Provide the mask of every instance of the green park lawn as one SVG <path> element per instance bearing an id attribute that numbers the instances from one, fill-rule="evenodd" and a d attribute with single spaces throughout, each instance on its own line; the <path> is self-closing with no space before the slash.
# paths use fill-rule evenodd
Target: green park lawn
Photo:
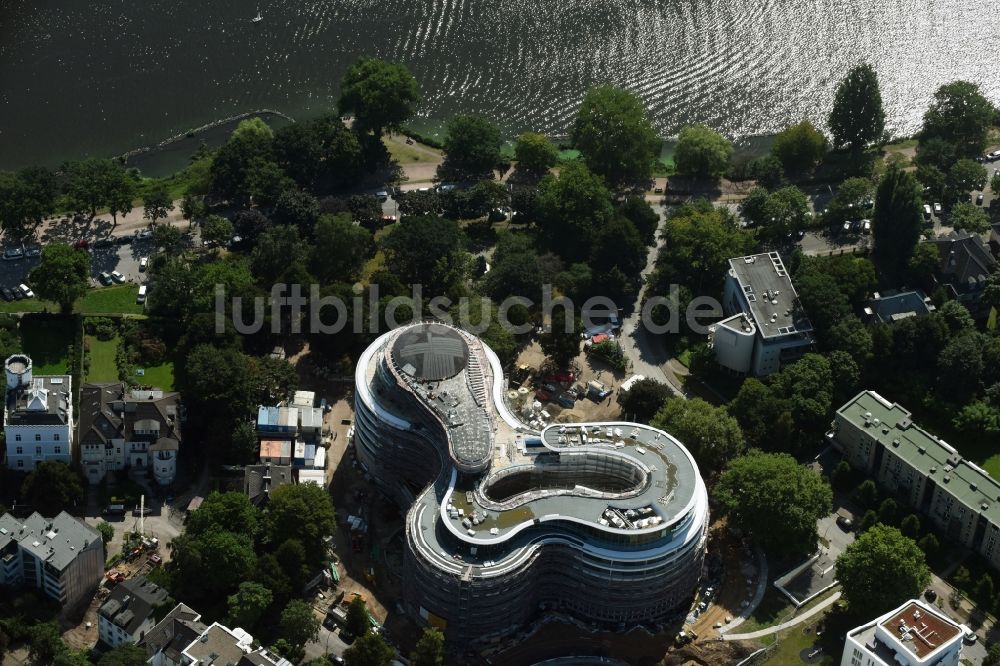
<path id="1" fill-rule="evenodd" d="M 139 286 L 131 284 L 125 284 L 106 287 L 88 289 L 90 290 L 74 304 L 74 312 L 86 314 L 143 314 L 143 305 L 135 303 Z M 10 313 L 29 312 L 59 312 L 59 304 L 34 298 L 7 302 L 0 300 L 0 312 Z"/>
<path id="2" fill-rule="evenodd" d="M 21 321 L 20 332 L 24 352 L 31 357 L 35 375 L 69 374 L 67 353 L 69 346 L 73 344 L 74 324 L 71 319 L 47 319 L 43 320 L 29 317 Z"/>
<path id="3" fill-rule="evenodd" d="M 125 284 L 92 289 L 75 303 L 75 311 L 85 314 L 141 314 L 143 310 L 143 305 L 136 303 L 136 299 L 138 291 L 138 286 L 133 284 Z"/>
<path id="4" fill-rule="evenodd" d="M 116 337 L 107 341 L 102 341 L 95 337 L 88 335 L 86 339 L 89 349 L 88 357 L 89 361 L 89 369 L 86 376 L 86 382 L 114 382 L 120 379 L 115 358 L 120 338 Z"/>

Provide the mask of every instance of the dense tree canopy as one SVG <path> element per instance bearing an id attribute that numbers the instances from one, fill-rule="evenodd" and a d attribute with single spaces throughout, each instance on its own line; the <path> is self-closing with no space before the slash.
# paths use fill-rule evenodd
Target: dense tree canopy
<path id="1" fill-rule="evenodd" d="M 71 210 L 81 214 L 85 213 L 93 217 L 102 208 L 109 208 L 115 216 L 122 211 L 122 193 L 133 193 L 129 175 L 119 161 L 109 159 L 89 158 L 81 161 L 67 163 L 63 167 L 64 178 L 63 189 L 66 203 Z M 54 192 L 50 185 L 43 185 L 40 191 L 44 195 L 38 200 L 47 201 L 45 192 Z M 131 210 L 131 200 L 127 208 Z"/>
<path id="2" fill-rule="evenodd" d="M 374 252 L 374 245 L 371 233 L 362 227 L 353 223 L 347 215 L 325 215 L 320 218 L 316 226 L 308 264 L 310 273 L 323 283 L 349 282 L 357 278 L 365 264 Z"/>
<path id="3" fill-rule="evenodd" d="M 812 169 L 823 157 L 827 149 L 827 139 L 809 120 L 804 120 L 794 125 L 790 125 L 776 135 L 772 147 L 772 152 L 781 162 L 786 169 L 794 171 L 807 171 Z"/>
<path id="4" fill-rule="evenodd" d="M 760 236 L 772 245 L 787 242 L 790 234 L 806 228 L 812 218 L 807 198 L 801 190 L 794 186 L 787 186 L 770 193 L 761 187 L 754 188 L 741 205 L 741 214 L 753 225 L 760 228 Z"/>
<path id="5" fill-rule="evenodd" d="M 333 534 L 336 528 L 336 518 L 329 494 L 324 489 L 314 484 L 295 484 L 282 486 L 272 491 L 265 522 L 267 539 L 272 544 L 280 544 L 290 539 L 294 539 L 302 542 L 308 562 L 318 564 L 325 554 L 324 538 Z"/>
<path id="6" fill-rule="evenodd" d="M 710 293 L 721 292 L 722 283 L 730 258 L 747 254 L 753 247 L 753 235 L 740 228 L 732 214 L 725 210 L 714 207 L 708 201 L 698 200 L 678 207 L 671 212 L 663 229 L 664 245 L 656 260 L 656 272 L 649 282 L 657 287 L 654 293 L 665 293 L 667 285 L 674 283 L 688 285 L 697 293 Z"/>
<path id="7" fill-rule="evenodd" d="M 717 132 L 703 125 L 691 125 L 682 129 L 675 150 L 674 159 L 679 175 L 703 178 L 718 178 L 724 173 L 729 164 L 733 150 L 732 144 Z"/>
<path id="8" fill-rule="evenodd" d="M 282 637 L 294 645 L 301 646 L 310 641 L 316 640 L 319 634 L 320 622 L 316 617 L 310 604 L 303 600 L 295 599 L 287 604 L 280 616 L 279 629 Z"/>
<path id="9" fill-rule="evenodd" d="M 240 583 L 237 592 L 227 598 L 228 619 L 233 625 L 252 631 L 273 600 L 272 591 L 258 582 L 245 581 Z"/>
<path id="10" fill-rule="evenodd" d="M 898 529 L 884 525 L 875 525 L 855 540 L 836 560 L 836 576 L 842 587 L 843 594 L 852 609 L 867 616 L 876 616 L 897 606 L 905 600 L 919 597 L 930 578 L 930 572 L 926 564 L 924 554 L 913 540 L 902 535 Z"/>
<path id="11" fill-rule="evenodd" d="M 667 385 L 650 378 L 645 378 L 633 384 L 627 392 L 619 392 L 618 400 L 622 408 L 622 414 L 630 420 L 643 423 L 648 423 L 673 395 L 672 391 Z"/>
<path id="12" fill-rule="evenodd" d="M 967 231 L 978 234 L 982 234 L 990 229 L 990 218 L 982 208 L 967 202 L 962 202 L 955 205 L 950 212 L 948 220 L 948 224 L 953 227 L 955 231 Z M 927 244 L 937 250 L 936 246 Z"/>
<path id="13" fill-rule="evenodd" d="M 878 187 L 875 202 L 875 210 L 872 232 L 876 265 L 891 275 L 899 275 L 904 269 L 920 237 L 922 225 L 922 201 L 920 187 L 913 175 L 894 166 L 890 166 Z"/>
<path id="14" fill-rule="evenodd" d="M 832 489 L 814 470 L 798 463 L 791 455 L 780 453 L 766 453 L 753 449 L 747 455 L 734 458 L 722 474 L 716 487 L 715 498 L 729 515 L 732 523 L 750 532 L 766 550 L 783 554 L 808 553 L 815 549 L 817 538 L 817 520 L 832 510 Z"/>
<path id="15" fill-rule="evenodd" d="M 410 655 L 410 661 L 413 666 L 444 666 L 444 635 L 437 629 L 431 627 L 425 629 L 416 645 L 414 650 Z"/>
<path id="16" fill-rule="evenodd" d="M 554 175 L 545 176 L 540 185 L 538 202 L 540 222 L 540 234 L 543 245 L 569 262 L 589 258 L 594 234 L 602 226 L 610 221 L 614 215 L 611 195 L 601 179 L 581 162 L 571 162 L 561 169 L 558 177 Z"/>
<path id="17" fill-rule="evenodd" d="M 341 115 L 354 115 L 354 126 L 356 130 L 380 136 L 384 130 L 399 130 L 404 123 L 415 114 L 420 98 L 417 82 L 405 65 L 363 56 L 347 70 L 341 84 L 341 94 L 338 104 Z"/>
<path id="18" fill-rule="evenodd" d="M 257 511 L 243 492 L 212 492 L 204 500 L 199 508 L 188 515 L 185 524 L 185 531 L 191 535 L 199 535 L 214 531 L 224 530 L 247 536 L 252 539 L 257 532 Z"/>
<path id="19" fill-rule="evenodd" d="M 387 268 L 405 284 L 423 284 L 424 293 L 433 296 L 444 295 L 463 278 L 468 266 L 468 256 L 464 249 L 466 237 L 455 221 L 432 216 L 405 217 L 382 241 L 382 248 L 385 254 Z"/>
<path id="20" fill-rule="evenodd" d="M 395 651 L 390 647 L 380 633 L 369 632 L 356 640 L 344 653 L 345 665 L 350 666 L 390 666 L 395 656 Z"/>
<path id="21" fill-rule="evenodd" d="M 535 132 L 527 132 L 520 135 L 515 142 L 515 157 L 519 169 L 534 177 L 539 177 L 555 166 L 558 160 L 558 151 L 554 144 L 543 134 Z"/>
<path id="22" fill-rule="evenodd" d="M 865 147 L 882 139 L 885 125 L 885 115 L 877 76 L 873 68 L 866 63 L 853 68 L 838 86 L 828 122 L 833 138 L 834 146 L 838 148 L 849 146 L 856 149 Z"/>
<path id="23" fill-rule="evenodd" d="M 994 107 L 981 93 L 977 84 L 960 80 L 943 85 L 936 91 L 933 102 L 925 113 L 921 141 L 937 137 L 954 146 L 958 157 L 976 157 L 985 149 L 988 130 L 992 123 L 995 111 Z"/>
<path id="24" fill-rule="evenodd" d="M 43 248 L 40 263 L 29 273 L 29 282 L 39 297 L 58 303 L 63 312 L 71 312 L 75 301 L 84 295 L 89 287 L 90 271 L 90 253 L 72 247 L 64 243 L 49 243 Z"/>
<path id="25" fill-rule="evenodd" d="M 608 185 L 614 188 L 645 187 L 651 178 L 653 165 L 659 154 L 662 141 L 651 125 L 642 102 L 634 93 L 611 86 L 598 86 L 590 89 L 584 97 L 571 133 L 573 144 L 580 152 L 589 169 L 603 178 Z"/>
<path id="26" fill-rule="evenodd" d="M 64 510 L 70 510 L 84 498 L 84 484 L 80 473 L 75 469 L 60 461 L 49 460 L 38 463 L 33 471 L 25 478 L 21 488 L 21 495 L 35 510 L 45 516 L 54 516 Z"/>
<path id="27" fill-rule="evenodd" d="M 679 399 L 668 400 L 652 419 L 650 424 L 672 434 L 689 449 L 701 468 L 703 475 L 721 470 L 730 459 L 742 452 L 744 445 L 744 439 L 738 423 L 727 411 L 724 407 L 715 407 L 700 398 L 694 398 L 689 400 Z"/>
<path id="28" fill-rule="evenodd" d="M 31 228 L 41 224 L 42 220 L 54 211 L 56 197 L 58 190 L 54 174 L 46 168 L 37 167 L 23 170 L 19 172 L 0 172 L 0 227 L 5 232 L 15 237 L 23 235 Z"/>
<path id="29" fill-rule="evenodd" d="M 499 128 L 481 116 L 471 115 L 456 115 L 447 124 L 444 142 L 445 158 L 438 171 L 441 179 L 464 180 L 479 180 L 492 177 L 494 170 L 500 165 L 502 140 Z"/>

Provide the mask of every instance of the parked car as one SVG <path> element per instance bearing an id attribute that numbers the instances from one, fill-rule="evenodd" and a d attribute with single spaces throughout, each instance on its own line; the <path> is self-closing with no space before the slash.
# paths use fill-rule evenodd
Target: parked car
<path id="1" fill-rule="evenodd" d="M 16 260 L 21 260 L 24 256 L 24 251 L 19 247 L 14 247 L 10 248 L 6 248 L 3 253 L 3 260 L 11 261 Z"/>
<path id="2" fill-rule="evenodd" d="M 107 506 L 103 513 L 107 516 L 114 517 L 124 517 L 126 512 L 125 506 L 121 504 L 112 504 Z"/>
<path id="3" fill-rule="evenodd" d="M 930 218 L 932 214 L 932 210 L 929 204 L 924 204 L 923 209 L 924 215 L 926 218 Z"/>
<path id="4" fill-rule="evenodd" d="M 854 526 L 853 521 L 849 518 L 845 516 L 837 516 L 836 523 L 840 528 L 846 532 L 852 531 Z"/>
<path id="5" fill-rule="evenodd" d="M 871 231 L 871 221 L 867 219 L 863 219 L 865 220 L 861 220 L 861 232 L 868 235 Z"/>
<path id="6" fill-rule="evenodd" d="M 2 287 L 4 288 L 0 288 L 0 294 L 5 301 L 12 301 L 16 298 L 13 291 L 6 287 Z"/>
<path id="7" fill-rule="evenodd" d="M 979 193 L 976 198 L 976 204 L 980 206 L 982 206 L 984 201 L 984 195 L 983 193 Z"/>
<path id="8" fill-rule="evenodd" d="M 389 193 L 385 190 L 381 190 L 375 193 L 376 199 L 381 203 L 386 201 L 389 197 Z"/>
<path id="9" fill-rule="evenodd" d="M 88 249 L 89 245 L 88 241 L 85 239 L 81 239 L 74 242 L 73 247 L 77 249 L 84 249 L 84 250 Z"/>
<path id="10" fill-rule="evenodd" d="M 102 284 L 106 286 L 111 285 L 113 280 L 109 272 L 104 271 L 100 273 L 98 277 L 98 281 Z"/>
<path id="11" fill-rule="evenodd" d="M 153 234 L 152 230 L 147 228 L 137 231 L 135 235 L 136 239 L 141 239 L 139 240 L 151 238 Z"/>
<path id="12" fill-rule="evenodd" d="M 148 267 L 148 257 L 141 257 L 139 260 L 139 272 L 145 272 Z"/>
<path id="13" fill-rule="evenodd" d="M 147 294 L 147 285 L 141 285 L 139 288 L 136 301 L 138 304 L 142 304 L 146 302 Z"/>
<path id="14" fill-rule="evenodd" d="M 121 283 L 125 283 L 125 278 L 123 274 L 116 270 L 111 272 L 111 278 L 116 282 Z"/>
<path id="15" fill-rule="evenodd" d="M 115 246 L 115 241 L 109 237 L 105 237 L 97 240 L 93 243 L 93 248 L 106 248 Z"/>
<path id="16" fill-rule="evenodd" d="M 15 300 L 22 300 L 26 297 L 19 287 L 11 289 Z"/>
<path id="17" fill-rule="evenodd" d="M 132 512 L 132 516 L 147 516 L 152 514 L 152 510 L 149 506 L 143 507 L 135 506 Z"/>
<path id="18" fill-rule="evenodd" d="M 994 151 L 986 154 L 985 157 L 986 161 L 993 162 L 1000 158 L 1000 150 Z"/>
<path id="19" fill-rule="evenodd" d="M 843 232 L 846 233 L 850 233 L 852 224 L 851 225 L 851 221 L 845 221 L 843 224 Z"/>
<path id="20" fill-rule="evenodd" d="M 35 295 L 28 285 L 24 283 L 20 283 L 18 288 L 24 296 L 26 298 L 34 298 Z"/>
<path id="21" fill-rule="evenodd" d="M 40 246 L 36 245 L 32 245 L 26 247 L 24 251 L 25 256 L 31 258 L 37 257 L 41 255 L 41 250 Z"/>
<path id="22" fill-rule="evenodd" d="M 936 215 L 940 215 L 942 211 L 942 207 L 941 203 L 937 202 L 936 201 L 933 205 L 933 210 Z"/>

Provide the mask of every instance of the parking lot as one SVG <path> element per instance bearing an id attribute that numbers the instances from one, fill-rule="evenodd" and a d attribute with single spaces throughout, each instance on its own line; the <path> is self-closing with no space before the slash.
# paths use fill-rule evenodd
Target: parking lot
<path id="1" fill-rule="evenodd" d="M 117 271 L 123 278 L 117 282 L 143 284 L 147 278 L 147 272 L 140 270 L 140 262 L 143 257 L 148 258 L 157 251 L 151 239 L 134 239 L 130 236 L 123 237 L 121 242 L 108 244 L 100 243 L 88 249 L 91 259 L 91 270 L 92 286 L 102 286 L 99 278 L 102 272 L 110 273 Z M 40 260 L 38 256 L 22 256 L 18 258 L 0 260 L 0 288 L 15 289 L 20 283 L 27 283 L 30 287 L 29 275 L 32 269 L 37 266 Z"/>

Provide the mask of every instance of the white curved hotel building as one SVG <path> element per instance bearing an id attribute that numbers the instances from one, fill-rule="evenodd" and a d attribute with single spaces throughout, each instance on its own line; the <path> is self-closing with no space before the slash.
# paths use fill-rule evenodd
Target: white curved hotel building
<path id="1" fill-rule="evenodd" d="M 441 323 L 418 323 L 382 335 L 363 354 L 356 369 L 356 423 L 354 441 L 359 462 L 406 513 L 403 592 L 407 610 L 420 621 L 443 629 L 448 640 L 468 644 L 509 634 L 532 620 L 542 610 L 555 609 L 596 625 L 612 629 L 642 623 L 654 625 L 668 618 L 689 600 L 700 576 L 709 520 L 706 488 L 693 458 L 681 443 L 665 432 L 632 423 L 594 423 L 550 426 L 539 433 L 522 424 L 504 405 L 504 381 L 498 357 L 476 337 Z"/>

